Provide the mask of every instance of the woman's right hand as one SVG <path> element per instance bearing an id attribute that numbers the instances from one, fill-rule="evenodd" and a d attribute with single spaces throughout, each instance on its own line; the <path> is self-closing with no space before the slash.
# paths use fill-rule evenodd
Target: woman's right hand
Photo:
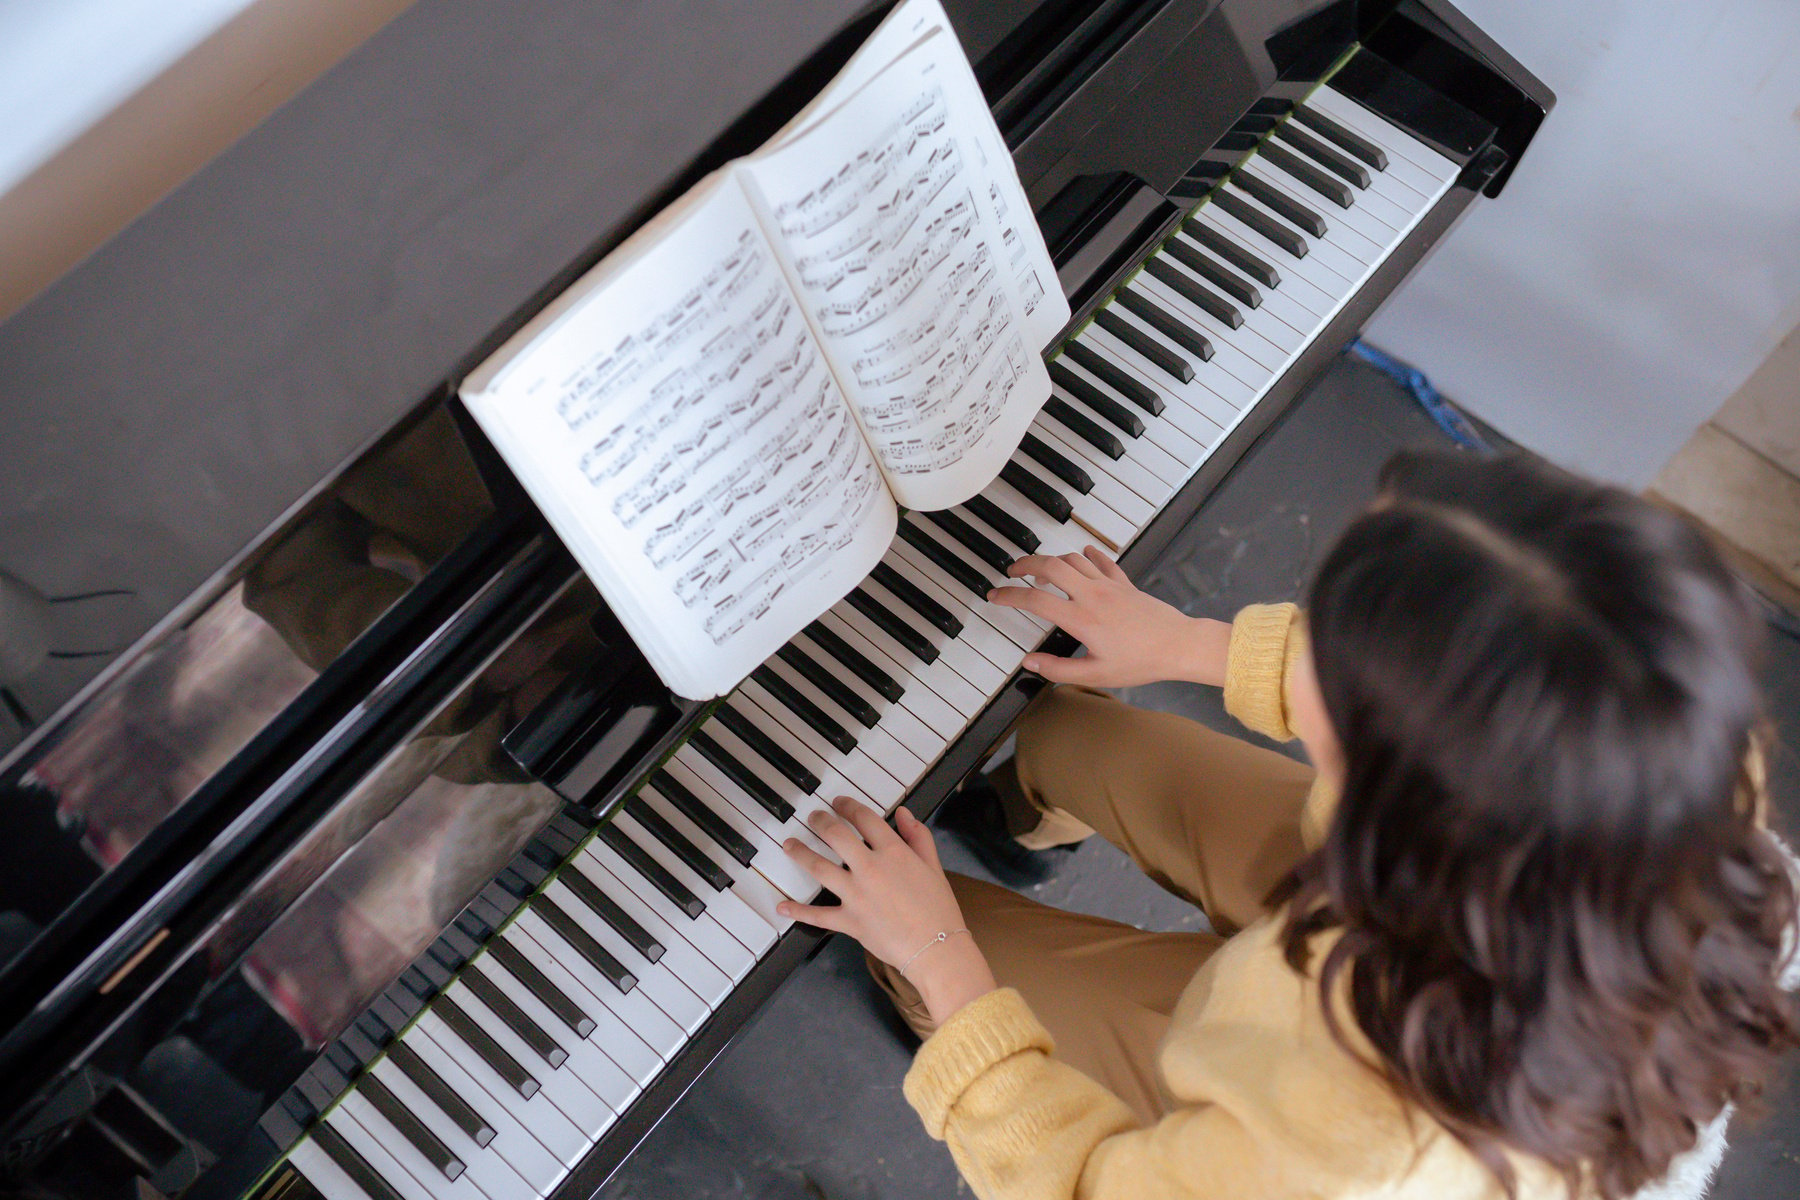
<path id="1" fill-rule="evenodd" d="M 1115 561 L 1096 547 L 1088 546 L 1084 554 L 1034 555 L 1018 559 L 1007 574 L 1051 585 L 1067 595 L 1066 599 L 1040 587 L 999 587 L 988 593 L 989 602 L 1026 611 L 1052 622 L 1082 642 L 1088 651 L 1084 657 L 1063 657 L 1034 652 L 1025 658 L 1024 667 L 1053 682 L 1122 688 L 1162 680 L 1177 679 L 1219 686 L 1223 684 L 1231 624 L 1207 618 L 1194 618 L 1136 588 Z"/>

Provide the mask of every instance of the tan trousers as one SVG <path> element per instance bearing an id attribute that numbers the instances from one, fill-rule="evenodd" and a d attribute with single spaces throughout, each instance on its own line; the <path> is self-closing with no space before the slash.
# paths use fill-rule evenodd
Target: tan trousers
<path id="1" fill-rule="evenodd" d="M 1135 709 L 1101 692 L 1063 686 L 1038 697 L 1019 724 L 1015 782 L 996 772 L 1014 829 L 1021 804 L 1041 817 L 1036 831 L 1061 830 L 1068 841 L 1095 831 L 1125 852 L 1161 887 L 1200 906 L 1218 933 L 1149 933 L 1115 921 L 1057 910 L 991 884 L 952 874 L 951 881 L 967 923 L 1001 985 L 1017 988 L 1057 1041 L 1057 1056 L 1116 1092 L 1148 1124 L 1162 1115 L 1168 1102 L 1155 1075 L 1154 1056 L 1177 1000 L 1198 969 L 1229 935 L 1265 914 L 1264 898 L 1302 856 L 1298 818 L 1312 780 L 1312 768 L 1175 715 Z M 913 1029 L 924 1037 L 934 1028 L 915 990 L 893 967 L 870 960 L 871 971 Z"/>

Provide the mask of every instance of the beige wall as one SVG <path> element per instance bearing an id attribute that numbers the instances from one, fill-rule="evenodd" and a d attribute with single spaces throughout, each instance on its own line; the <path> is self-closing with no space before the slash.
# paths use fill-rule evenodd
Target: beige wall
<path id="1" fill-rule="evenodd" d="M 0 321 L 15 311 L 408 7 L 412 0 L 253 0 L 249 7 L 98 122 L 0 198 Z"/>

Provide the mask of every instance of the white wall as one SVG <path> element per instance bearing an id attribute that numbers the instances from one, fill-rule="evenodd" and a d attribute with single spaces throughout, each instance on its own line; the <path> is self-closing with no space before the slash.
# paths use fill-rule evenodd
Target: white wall
<path id="1" fill-rule="evenodd" d="M 1481 201 L 1369 328 L 1369 339 L 1424 370 L 1439 388 L 1510 436 L 1565 465 L 1641 488 L 1800 320 L 1800 0 L 1457 0 L 1460 9 L 1556 91 L 1558 102 L 1502 196 Z"/>

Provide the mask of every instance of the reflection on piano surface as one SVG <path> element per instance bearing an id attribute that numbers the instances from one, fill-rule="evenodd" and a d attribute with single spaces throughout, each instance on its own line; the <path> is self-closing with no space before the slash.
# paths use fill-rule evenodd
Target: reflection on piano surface
<path id="1" fill-rule="evenodd" d="M 1049 351 L 1054 391 L 1009 465 L 979 496 L 943 512 L 907 514 L 881 566 L 714 707 L 670 697 L 466 421 L 437 399 L 354 463 L 6 762 L 9 875 L 0 883 L 0 1060 L 8 1170 L 45 1195 L 98 1198 L 139 1194 L 394 1200 L 588 1195 L 819 940 L 774 914 L 778 900 L 817 891 L 778 849 L 791 836 L 829 855 L 804 818 L 837 794 L 928 811 L 985 756 L 1032 690 L 1018 665 L 1052 633 L 1037 617 L 983 602 L 1015 556 L 1106 543 L 1130 569 L 1164 546 L 1225 471 L 1469 203 L 1503 181 L 1549 102 L 1540 86 L 1444 5 L 1320 5 L 1288 23 L 1253 1 L 1045 4 L 984 43 L 983 76 L 1078 318 Z M 828 76 L 868 18 L 800 73 Z M 1182 50 L 1143 76 L 1145 47 Z"/>

